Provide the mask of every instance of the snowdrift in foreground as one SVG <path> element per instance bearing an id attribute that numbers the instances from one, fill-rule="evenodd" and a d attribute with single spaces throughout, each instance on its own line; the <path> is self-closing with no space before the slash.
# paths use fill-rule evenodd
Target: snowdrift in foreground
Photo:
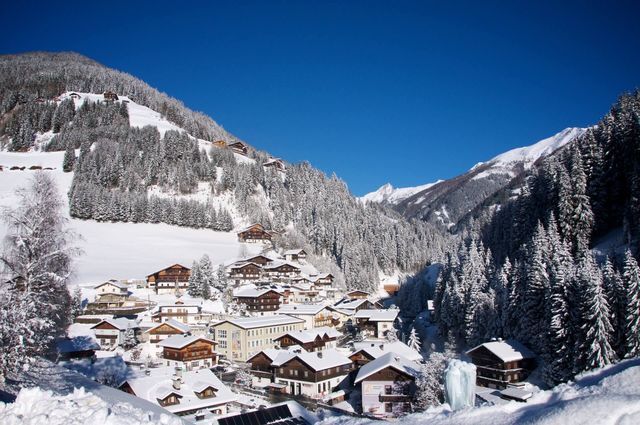
<path id="1" fill-rule="evenodd" d="M 124 402 L 109 405 L 106 401 L 81 388 L 67 395 L 53 395 L 53 391 L 46 391 L 38 388 L 22 389 L 15 402 L 10 404 L 0 403 L 0 422 L 4 425 L 55 425 L 96 424 L 115 425 L 142 424 L 180 425 L 184 423 L 178 418 L 169 414 L 160 416 L 160 418 L 152 420 L 148 412 Z"/>
<path id="2" fill-rule="evenodd" d="M 453 414 L 446 404 L 423 413 L 407 416 L 394 423 L 398 425 L 509 425 L 522 424 L 559 425 L 608 424 L 625 425 L 640 424 L 640 359 L 632 359 L 595 371 L 583 374 L 573 383 L 559 385 L 551 390 L 539 392 L 526 403 L 511 402 L 504 405 L 465 409 Z M 375 422 L 360 419 L 330 418 L 321 423 L 326 425 L 331 424 L 351 425 Z"/>

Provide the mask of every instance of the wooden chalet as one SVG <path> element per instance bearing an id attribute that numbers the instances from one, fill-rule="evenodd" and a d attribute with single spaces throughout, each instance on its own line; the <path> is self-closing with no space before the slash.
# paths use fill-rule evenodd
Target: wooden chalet
<path id="1" fill-rule="evenodd" d="M 248 146 L 243 143 L 238 141 L 230 144 L 228 146 L 233 152 L 239 154 L 243 155 L 247 155 L 248 153 Z"/>
<path id="2" fill-rule="evenodd" d="M 466 352 L 476 366 L 477 372 L 477 385 L 491 388 L 504 389 L 511 384 L 520 382 L 527 378 L 530 373 L 535 367 L 535 355 L 525 346 L 514 340 L 498 340 L 487 342 L 479 345 Z"/>
<path id="3" fill-rule="evenodd" d="M 154 289 L 158 294 L 165 293 L 174 293 L 179 290 L 184 290 L 188 288 L 188 282 L 191 275 L 191 270 L 188 268 L 179 264 L 175 264 L 173 265 L 149 275 L 146 278 L 148 286 Z"/>
<path id="4" fill-rule="evenodd" d="M 215 146 L 219 148 L 223 148 L 227 147 L 227 142 L 223 140 L 218 140 L 211 143 Z"/>
<path id="5" fill-rule="evenodd" d="M 345 296 L 350 299 L 366 299 L 372 295 L 367 292 L 359 290 L 352 290 L 354 291 L 346 292 Z"/>
<path id="6" fill-rule="evenodd" d="M 258 289 L 250 287 L 251 288 L 241 288 L 234 292 L 233 296 L 237 303 L 246 305 L 246 310 L 249 312 L 273 312 L 279 309 L 281 303 L 282 295 L 273 289 Z"/>
<path id="7" fill-rule="evenodd" d="M 263 271 L 266 276 L 273 278 L 292 278 L 298 276 L 301 272 L 300 268 L 292 264 L 285 262 L 280 262 L 268 265 L 263 268 Z"/>
<path id="8" fill-rule="evenodd" d="M 285 166 L 283 161 L 279 158 L 274 158 L 270 159 L 264 163 L 263 162 L 263 167 L 275 169 L 275 170 L 283 172 L 285 171 Z"/>
<path id="9" fill-rule="evenodd" d="M 169 319 L 169 320 L 154 326 L 146 331 L 149 335 L 149 342 L 153 343 L 157 343 L 170 337 L 177 335 L 187 335 L 190 331 L 190 327 L 184 323 L 179 322 L 173 319 Z"/>
<path id="10" fill-rule="evenodd" d="M 217 364 L 217 355 L 215 351 L 216 342 L 207 338 L 185 334 L 172 336 L 158 343 L 158 346 L 163 348 L 162 357 L 167 366 L 177 366 L 189 370 L 200 368 L 211 368 Z"/>
<path id="11" fill-rule="evenodd" d="M 261 277 L 262 271 L 262 267 L 258 264 L 250 262 L 245 263 L 238 263 L 230 267 L 229 272 L 229 277 L 234 280 L 257 280 Z"/>
<path id="12" fill-rule="evenodd" d="M 288 332 L 274 339 L 274 342 L 277 342 L 281 348 L 286 348 L 295 346 L 299 346 L 308 352 L 319 351 L 329 348 L 335 348 L 337 344 L 337 340 L 342 334 L 334 329 L 326 327 L 297 331 Z"/>
<path id="13" fill-rule="evenodd" d="M 103 97 L 105 101 L 115 101 L 119 100 L 118 96 L 115 92 L 109 91 L 107 91 L 103 93 Z"/>
<path id="14" fill-rule="evenodd" d="M 247 359 L 247 364 L 251 365 L 249 373 L 252 375 L 254 384 L 262 384 L 275 382 L 275 375 L 274 366 L 271 364 L 274 362 L 278 363 L 279 358 L 281 363 L 286 359 L 292 358 L 296 353 L 292 351 L 276 349 L 271 348 L 260 351 Z"/>
<path id="15" fill-rule="evenodd" d="M 258 242 L 271 242 L 273 237 L 272 233 L 266 230 L 262 224 L 256 223 L 246 228 L 237 234 L 239 242 L 244 242 L 254 243 Z"/>
<path id="16" fill-rule="evenodd" d="M 274 260 L 262 254 L 244 259 L 243 262 L 248 263 L 252 263 L 257 264 L 261 266 L 264 266 L 273 262 Z"/>
<path id="17" fill-rule="evenodd" d="M 321 285 L 326 286 L 330 286 L 332 285 L 334 280 L 334 276 L 332 274 L 328 273 L 324 273 L 319 275 L 313 276 L 311 278 L 315 285 L 319 286 Z"/>

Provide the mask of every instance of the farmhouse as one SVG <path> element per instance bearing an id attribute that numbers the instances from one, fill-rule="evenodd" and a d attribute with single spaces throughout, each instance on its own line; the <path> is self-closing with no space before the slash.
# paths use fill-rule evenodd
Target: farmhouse
<path id="1" fill-rule="evenodd" d="M 286 261 L 294 261 L 305 260 L 307 256 L 307 253 L 302 249 L 291 249 L 293 250 L 288 250 L 284 252 L 284 256 Z"/>
<path id="2" fill-rule="evenodd" d="M 188 288 L 191 271 L 190 269 L 179 264 L 175 264 L 171 266 L 147 276 L 147 282 L 149 287 L 155 289 L 157 294 L 176 294 Z"/>
<path id="3" fill-rule="evenodd" d="M 346 298 L 353 300 L 359 299 L 358 300 L 366 299 L 371 296 L 371 294 L 367 292 L 359 290 L 352 290 L 354 291 L 350 291 L 345 294 Z"/>
<path id="4" fill-rule="evenodd" d="M 229 278 L 234 280 L 238 283 L 242 280 L 259 280 L 262 272 L 262 267 L 258 264 L 251 262 L 247 262 L 245 263 L 237 263 L 233 265 L 229 268 Z"/>
<path id="5" fill-rule="evenodd" d="M 315 351 L 319 351 L 330 348 L 336 348 L 337 343 L 337 339 L 341 337 L 341 333 L 332 328 L 327 327 L 323 328 L 317 328 L 308 330 L 288 332 L 273 340 L 278 343 L 281 348 L 286 348 L 298 346 L 309 352 Z"/>
<path id="6" fill-rule="evenodd" d="M 166 321 L 172 319 L 185 324 L 195 324 L 202 320 L 202 315 L 201 306 L 197 305 L 186 305 L 181 300 L 177 300 L 174 304 L 159 306 L 157 311 L 152 316 L 152 321 L 161 323 Z"/>
<path id="7" fill-rule="evenodd" d="M 256 223 L 244 229 L 237 234 L 239 242 L 256 243 L 267 242 L 271 242 L 273 236 L 271 232 L 267 231 L 262 224 Z"/>
<path id="8" fill-rule="evenodd" d="M 416 389 L 415 382 L 420 366 L 398 354 L 389 352 L 361 367 L 353 383 L 361 385 L 362 409 L 363 413 L 370 414 L 378 417 L 387 418 L 398 417 L 411 411 L 411 405 Z"/>
<path id="9" fill-rule="evenodd" d="M 332 274 L 328 273 L 319 274 L 319 275 L 312 276 L 310 277 L 311 281 L 317 286 L 322 285 L 332 286 L 334 280 L 334 276 Z"/>
<path id="10" fill-rule="evenodd" d="M 271 258 L 261 254 L 255 256 L 247 258 L 240 262 L 238 263 L 254 263 L 260 265 L 261 267 L 273 262 L 275 260 Z"/>
<path id="11" fill-rule="evenodd" d="M 263 167 L 275 169 L 275 170 L 283 172 L 285 171 L 285 165 L 283 161 L 279 158 L 272 158 L 263 163 Z"/>
<path id="12" fill-rule="evenodd" d="M 290 263 L 281 261 L 277 261 L 265 266 L 263 269 L 265 275 L 270 278 L 273 279 L 292 278 L 299 275 L 301 271 L 300 268 Z"/>
<path id="13" fill-rule="evenodd" d="M 175 370 L 171 368 L 160 368 L 156 369 L 148 369 L 143 373 L 139 373 L 135 377 L 127 379 L 118 389 L 156 404 L 179 416 L 188 416 L 193 415 L 195 421 L 208 414 L 223 415 L 228 412 L 229 405 L 237 400 L 236 396 L 219 380 L 211 370 L 203 369 L 188 371 Z"/>
<path id="14" fill-rule="evenodd" d="M 282 298 L 281 294 L 274 290 L 269 288 L 259 289 L 253 286 L 246 286 L 238 289 L 233 293 L 233 297 L 238 303 L 246 305 L 247 311 L 251 313 L 258 313 L 273 312 L 277 310 L 280 306 Z"/>
<path id="15" fill-rule="evenodd" d="M 510 384 L 520 382 L 528 377 L 529 373 L 535 368 L 535 355 L 526 347 L 517 341 L 513 340 L 498 340 L 487 342 L 479 345 L 466 352 L 476 366 L 477 370 L 477 385 L 491 388 L 504 389 Z"/>
<path id="16" fill-rule="evenodd" d="M 185 370 L 189 370 L 201 368 L 211 368 L 217 364 L 217 356 L 214 350 L 216 342 L 203 337 L 185 334 L 183 335 L 175 335 L 167 338 L 159 342 L 157 346 L 162 347 L 162 358 L 164 363 L 168 366 L 180 367 Z"/>
<path id="17" fill-rule="evenodd" d="M 126 297 L 128 296 L 128 285 L 117 280 L 110 280 L 94 287 L 97 296 L 106 295 L 106 294 L 119 296 Z"/>
<path id="18" fill-rule="evenodd" d="M 226 320 L 211 326 L 214 333 L 215 340 L 218 344 L 218 353 L 231 360 L 240 361 L 245 361 L 259 351 L 274 347 L 274 339 L 286 332 L 303 329 L 305 320 L 286 315 L 274 315 Z"/>

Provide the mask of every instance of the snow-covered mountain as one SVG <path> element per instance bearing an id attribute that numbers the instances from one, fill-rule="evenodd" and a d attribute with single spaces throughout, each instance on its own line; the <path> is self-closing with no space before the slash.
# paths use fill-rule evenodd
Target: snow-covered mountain
<path id="1" fill-rule="evenodd" d="M 439 180 L 436 182 L 413 187 L 395 188 L 389 183 L 387 183 L 375 191 L 362 196 L 360 199 L 365 202 L 384 203 L 388 203 L 394 205 L 415 194 L 429 188 L 434 185 L 443 181 L 444 180 Z"/>
<path id="2" fill-rule="evenodd" d="M 532 167 L 537 161 L 554 153 L 584 133 L 587 129 L 579 128 L 567 128 L 552 136 L 525 147 L 516 148 L 501 154 L 487 161 L 478 163 L 467 172 L 452 179 L 437 182 L 413 193 L 393 203 L 395 209 L 408 218 L 417 218 L 451 227 L 458 223 L 460 219 L 473 210 L 485 200 L 507 185 L 510 181 Z M 371 195 L 372 201 L 379 199 Z"/>

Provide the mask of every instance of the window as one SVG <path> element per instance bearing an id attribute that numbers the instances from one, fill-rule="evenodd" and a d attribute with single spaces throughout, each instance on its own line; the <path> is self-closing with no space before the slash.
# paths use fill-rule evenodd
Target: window
<path id="1" fill-rule="evenodd" d="M 219 344 L 220 348 L 225 349 L 227 348 L 227 341 L 225 340 L 221 340 Z"/>
<path id="2" fill-rule="evenodd" d="M 392 386 L 390 385 L 385 385 L 384 391 L 385 389 L 385 394 L 388 395 L 392 394 Z"/>
<path id="3" fill-rule="evenodd" d="M 304 377 L 307 378 L 308 378 L 309 375 L 308 371 L 304 371 Z"/>
<path id="4" fill-rule="evenodd" d="M 385 403 L 385 412 L 387 413 L 391 413 L 393 411 L 392 408 L 392 403 Z"/>
<path id="5" fill-rule="evenodd" d="M 227 337 L 227 331 L 225 330 L 218 330 L 218 338 L 226 339 Z"/>

